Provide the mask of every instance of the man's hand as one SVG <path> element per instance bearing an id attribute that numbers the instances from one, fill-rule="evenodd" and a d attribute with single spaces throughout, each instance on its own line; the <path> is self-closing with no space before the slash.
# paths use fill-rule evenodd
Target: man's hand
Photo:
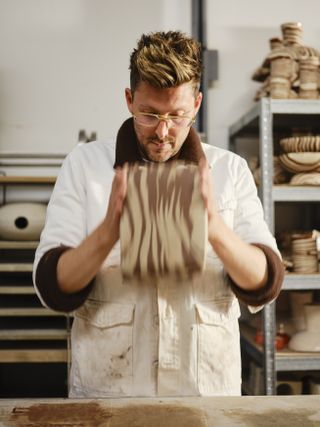
<path id="1" fill-rule="evenodd" d="M 128 168 L 126 164 L 122 169 L 117 169 L 113 180 L 107 213 L 103 221 L 91 234 L 87 236 L 79 246 L 71 249 L 62 254 L 58 262 L 57 269 L 57 277 L 60 289 L 66 293 L 71 293 L 79 291 L 87 286 L 97 273 L 105 259 L 108 255 L 119 238 L 119 224 L 127 189 L 127 172 Z"/>
<path id="2" fill-rule="evenodd" d="M 208 220 L 208 238 L 211 243 L 214 237 L 216 227 L 219 220 L 219 215 L 217 211 L 216 204 L 214 198 L 214 194 L 212 178 L 207 160 L 203 158 L 199 160 L 200 182 L 200 189 L 204 202 L 206 210 L 207 208 Z"/>
<path id="3" fill-rule="evenodd" d="M 263 287 L 267 281 L 267 267 L 266 258 L 262 250 L 241 240 L 225 223 L 217 210 L 216 204 L 214 198 L 214 193 L 211 173 L 207 161 L 203 159 L 199 162 L 200 176 L 200 189 L 208 215 L 208 239 L 213 249 L 221 260 L 226 271 L 240 288 L 247 290 L 255 290 Z"/>
<path id="4" fill-rule="evenodd" d="M 112 245 L 116 243 L 119 238 L 119 234 L 120 220 L 127 191 L 127 181 L 128 165 L 126 164 L 121 168 L 116 168 L 115 174 L 112 185 L 111 193 L 109 198 L 109 202 L 106 216 L 104 222 L 105 227 L 107 232 L 109 236 L 109 240 Z"/>

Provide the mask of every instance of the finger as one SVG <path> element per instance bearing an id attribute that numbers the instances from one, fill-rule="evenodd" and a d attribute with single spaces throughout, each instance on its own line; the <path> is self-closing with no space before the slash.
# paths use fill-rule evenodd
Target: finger
<path id="1" fill-rule="evenodd" d="M 204 190 L 207 185 L 208 181 L 208 171 L 209 171 L 208 167 L 208 163 L 205 158 L 201 158 L 199 162 L 200 181 L 201 189 L 203 189 Z"/>
<path id="2" fill-rule="evenodd" d="M 115 172 L 114 185 L 113 189 L 114 189 L 115 202 L 117 203 L 119 211 L 121 211 L 123 206 L 123 203 L 126 197 L 127 191 L 127 179 L 128 165 L 125 165 L 122 167 L 117 168 Z"/>
<path id="3" fill-rule="evenodd" d="M 121 171 L 121 193 L 123 198 L 125 198 L 127 191 L 127 187 L 128 169 L 128 163 L 125 163 Z"/>

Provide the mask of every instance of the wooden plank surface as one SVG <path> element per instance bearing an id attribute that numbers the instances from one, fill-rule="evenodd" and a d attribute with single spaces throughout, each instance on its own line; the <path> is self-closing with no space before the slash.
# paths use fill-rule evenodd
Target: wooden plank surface
<path id="1" fill-rule="evenodd" d="M 65 316 L 65 314 L 51 310 L 47 308 L 29 308 L 25 307 L 19 308 L 14 307 L 12 308 L 0 308 L 0 317 L 13 316 Z"/>
<path id="2" fill-rule="evenodd" d="M 14 241 L 0 240 L 0 249 L 36 249 L 39 244 L 39 241 Z"/>
<path id="3" fill-rule="evenodd" d="M 32 272 L 33 270 L 33 263 L 0 263 L 0 272 Z"/>
<path id="4" fill-rule="evenodd" d="M 0 329 L 0 340 L 6 340 L 10 341 L 21 340 L 63 340 L 67 339 L 68 335 L 67 331 L 63 329 Z"/>
<path id="5" fill-rule="evenodd" d="M 12 349 L 6 350 L 0 349 L 0 363 L 45 363 L 64 362 L 68 362 L 68 353 L 66 349 Z"/>
<path id="6" fill-rule="evenodd" d="M 19 286 L 15 285 L 3 286 L 1 284 L 0 289 L 0 294 L 5 295 L 3 294 L 11 295 L 15 295 L 19 294 L 20 295 L 35 294 L 35 290 L 33 286 Z"/>
<path id="7" fill-rule="evenodd" d="M 0 425 L 8 427 L 73 426 L 126 427 L 130 426 L 143 427 L 266 427 L 274 426 L 281 427 L 320 427 L 320 396 L 305 396 L 298 396 L 211 397 L 157 398 L 121 398 L 99 399 L 4 399 L 0 400 Z"/>
<path id="8" fill-rule="evenodd" d="M 36 184 L 45 185 L 54 184 L 56 180 L 56 176 L 0 176 L 0 184 L 11 185 Z"/>

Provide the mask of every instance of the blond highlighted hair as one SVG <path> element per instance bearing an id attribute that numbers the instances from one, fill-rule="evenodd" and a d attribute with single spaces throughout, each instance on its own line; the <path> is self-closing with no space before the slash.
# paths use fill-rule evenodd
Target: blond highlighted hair
<path id="1" fill-rule="evenodd" d="M 161 88 L 169 88 L 178 86 L 182 84 L 191 82 L 194 86 L 196 93 L 199 89 L 202 70 L 201 51 L 201 45 L 195 40 L 178 31 L 170 31 L 168 32 L 156 32 L 147 34 L 143 34 L 138 42 L 137 47 L 132 53 L 130 59 L 130 82 L 132 94 L 136 89 L 141 81 L 145 82 L 154 87 Z"/>

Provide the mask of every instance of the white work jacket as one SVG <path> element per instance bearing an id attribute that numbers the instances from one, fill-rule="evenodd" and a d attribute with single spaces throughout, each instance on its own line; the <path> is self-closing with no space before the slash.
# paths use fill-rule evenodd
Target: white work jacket
<path id="1" fill-rule="evenodd" d="M 189 280 L 179 281 L 155 279 L 147 283 L 127 282 L 123 280 L 120 268 L 120 246 L 118 242 L 105 260 L 96 278 L 92 291 L 83 305 L 75 311 L 72 329 L 72 359 L 70 383 L 70 397 L 171 396 L 190 396 L 241 395 L 241 367 L 238 318 L 240 313 L 238 300 L 231 290 L 221 261 L 208 243 L 205 273 Z M 75 247 L 99 225 L 106 214 L 113 176 L 115 145 L 114 141 L 104 142 L 94 142 L 76 147 L 65 159 L 48 206 L 46 222 L 35 257 L 34 272 L 42 255 L 50 249 L 62 245 Z M 276 244 L 266 225 L 254 182 L 245 160 L 228 151 L 204 144 L 203 148 L 210 165 L 218 209 L 225 223 L 245 241 L 264 244 L 277 251 Z"/>

